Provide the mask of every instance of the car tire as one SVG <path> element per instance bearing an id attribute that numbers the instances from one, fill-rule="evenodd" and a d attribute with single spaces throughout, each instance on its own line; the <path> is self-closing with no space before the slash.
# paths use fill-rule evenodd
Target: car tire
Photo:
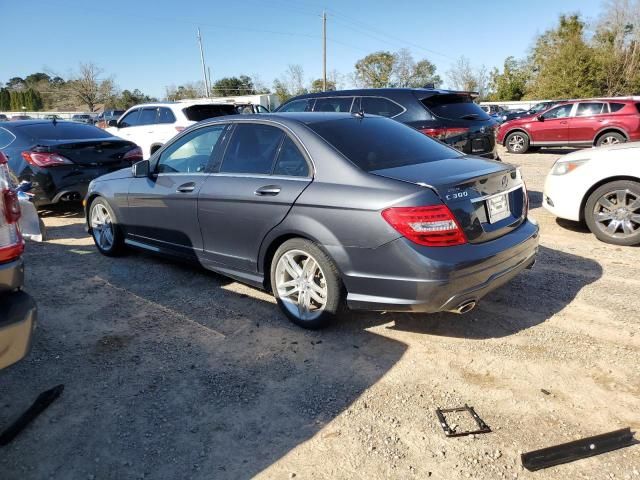
<path id="1" fill-rule="evenodd" d="M 124 236 L 120 228 L 116 217 L 111 207 L 105 199 L 98 197 L 91 203 L 89 211 L 89 223 L 92 237 L 97 248 L 103 255 L 110 256 L 118 256 L 122 254 L 124 250 Z"/>
<path id="2" fill-rule="evenodd" d="M 270 268 L 270 277 L 273 294 L 279 306 L 287 317 L 295 324 L 306 329 L 319 329 L 328 326 L 340 313 L 344 309 L 345 291 L 337 267 L 331 258 L 314 243 L 308 240 L 300 238 L 295 238 L 286 241 L 278 248 L 273 257 Z"/>
<path id="3" fill-rule="evenodd" d="M 510 133 L 505 140 L 505 145 L 507 149 L 510 153 L 517 154 L 522 154 L 527 152 L 529 148 L 530 139 L 526 133 L 519 131 Z"/>
<path id="4" fill-rule="evenodd" d="M 640 244 L 640 182 L 621 180 L 611 182 L 603 185 L 598 188 L 590 195 L 585 204 L 584 211 L 584 218 L 589 229 L 598 239 L 604 242 L 617 245 L 627 246 Z"/>
<path id="5" fill-rule="evenodd" d="M 616 132 L 608 132 L 601 135 L 596 142 L 596 146 L 604 146 L 616 144 L 620 143 L 624 143 L 628 140 L 621 134 Z"/>

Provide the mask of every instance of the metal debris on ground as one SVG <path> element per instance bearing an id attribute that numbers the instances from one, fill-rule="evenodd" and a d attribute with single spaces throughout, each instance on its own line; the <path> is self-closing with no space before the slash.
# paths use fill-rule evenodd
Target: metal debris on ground
<path id="1" fill-rule="evenodd" d="M 527 470 L 532 471 L 570 462 L 626 447 L 640 442 L 636 441 L 629 427 L 619 430 L 566 443 L 522 454 L 521 457 L 522 464 Z"/>
<path id="2" fill-rule="evenodd" d="M 446 436 L 449 437 L 465 436 L 466 435 L 487 433 L 492 432 L 490 428 L 477 414 L 473 408 L 465 404 L 465 407 L 461 407 L 446 409 L 436 409 L 436 414 Z M 448 413 L 453 413 L 456 412 L 465 412 L 469 414 L 478 426 L 478 429 L 472 430 L 457 431 L 457 426 L 450 426 L 447 422 L 445 415 Z"/>

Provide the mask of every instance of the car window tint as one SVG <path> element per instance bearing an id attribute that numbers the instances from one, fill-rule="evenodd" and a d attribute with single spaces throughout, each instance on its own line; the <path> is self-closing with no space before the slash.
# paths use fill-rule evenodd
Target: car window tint
<path id="1" fill-rule="evenodd" d="M 227 125 L 217 125 L 195 130 L 185 135 L 169 146 L 162 152 L 156 170 L 159 173 L 200 173 L 205 172 L 211 158 L 215 151 L 225 129 Z"/>
<path id="2" fill-rule="evenodd" d="M 392 117 L 401 113 L 404 110 L 399 105 L 385 98 L 375 97 L 361 97 L 361 108 L 364 113 L 373 114 L 388 117 Z"/>
<path id="3" fill-rule="evenodd" d="M 313 103 L 313 99 L 302 99 L 300 100 L 296 100 L 286 104 L 277 110 L 280 112 L 299 112 L 310 111 Z"/>
<path id="4" fill-rule="evenodd" d="M 463 154 L 403 124 L 390 119 L 378 117 L 365 117 L 364 119 L 353 117 L 339 120 L 312 122 L 307 125 L 333 146 L 349 160 L 356 165 L 366 171 L 371 171 L 431 162 L 448 158 L 457 158 Z"/>
<path id="5" fill-rule="evenodd" d="M 240 123 L 236 125 L 234 132 L 227 148 L 220 171 L 230 173 L 271 174 L 275 155 L 284 134 L 280 129 L 268 125 Z"/>
<path id="6" fill-rule="evenodd" d="M 2 128 L 0 128 L 0 149 L 8 146 L 15 140 L 15 136 L 10 132 Z"/>
<path id="7" fill-rule="evenodd" d="M 611 113 L 616 112 L 624 108 L 625 104 L 623 103 L 610 103 L 609 105 L 610 111 Z"/>
<path id="8" fill-rule="evenodd" d="M 544 119 L 550 119 L 563 118 L 568 117 L 571 111 L 573 104 L 567 104 L 569 105 L 564 105 L 556 107 L 550 110 L 543 114 Z"/>
<path id="9" fill-rule="evenodd" d="M 27 136 L 32 140 L 78 140 L 89 139 L 110 138 L 112 135 L 106 131 L 88 124 L 68 122 L 45 122 L 34 124 L 17 126 L 16 128 L 22 136 Z"/>
<path id="10" fill-rule="evenodd" d="M 139 109 L 128 113 L 120 120 L 120 127 L 130 127 L 134 126 L 139 125 L 138 120 L 140 114 L 140 110 Z"/>
<path id="11" fill-rule="evenodd" d="M 159 110 L 158 122 L 156 123 L 162 124 L 166 124 L 173 123 L 177 120 L 176 119 L 172 111 L 168 108 L 164 107 L 161 107 L 157 110 Z"/>
<path id="12" fill-rule="evenodd" d="M 278 156 L 278 159 L 273 172 L 274 175 L 281 175 L 301 177 L 309 176 L 309 168 L 305 158 L 296 145 L 287 135 L 286 135 Z"/>
<path id="13" fill-rule="evenodd" d="M 144 108 L 141 112 L 138 121 L 138 125 L 148 125 L 156 123 L 157 115 L 157 108 Z"/>
<path id="14" fill-rule="evenodd" d="M 463 120 L 488 120 L 490 117 L 474 102 L 470 95 L 462 94 L 439 94 L 427 97 L 421 100 L 422 104 L 437 117 L 448 119 Z"/>
<path id="15" fill-rule="evenodd" d="M 588 116 L 595 115 L 603 113 L 603 110 L 605 106 L 605 103 L 599 102 L 590 102 L 588 103 L 580 103 L 577 108 L 576 116 Z"/>
<path id="16" fill-rule="evenodd" d="M 315 112 L 349 112 L 351 108 L 353 101 L 353 97 L 334 97 L 330 98 L 317 98 L 313 110 Z"/>
<path id="17" fill-rule="evenodd" d="M 187 119 L 191 121 L 198 122 L 207 119 L 221 116 L 232 115 L 237 113 L 235 106 L 230 104 L 203 104 L 201 105 L 193 105 L 182 110 L 183 111 Z"/>

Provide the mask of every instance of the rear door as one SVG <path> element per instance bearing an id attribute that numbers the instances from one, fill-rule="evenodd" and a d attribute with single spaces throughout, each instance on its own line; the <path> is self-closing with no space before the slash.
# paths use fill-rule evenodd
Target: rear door
<path id="1" fill-rule="evenodd" d="M 203 245 L 198 220 L 197 198 L 198 194 L 208 175 L 213 161 L 220 152 L 228 124 L 219 124 L 196 129 L 182 136 L 160 153 L 152 168 L 154 173 L 149 177 L 131 179 L 127 200 L 132 221 L 131 231 L 132 239 L 160 249 L 165 249 L 182 256 L 191 257 L 202 251 Z"/>
<path id="2" fill-rule="evenodd" d="M 532 141 L 537 144 L 558 145 L 569 143 L 569 121 L 571 113 L 575 104 L 566 104 L 555 107 L 549 110 L 542 115 L 542 121 L 532 118 L 532 126 L 530 130 Z"/>
<path id="3" fill-rule="evenodd" d="M 574 117 L 569 118 L 569 139 L 570 143 L 580 143 L 591 144 L 596 134 L 607 122 L 609 114 L 608 104 L 604 102 L 579 102 Z"/>
<path id="4" fill-rule="evenodd" d="M 198 214 L 203 237 L 205 258 L 216 266 L 253 273 L 257 272 L 257 259 L 260 246 L 266 234 L 283 220 L 298 197 L 312 180 L 312 169 L 300 145 L 281 129 L 273 125 L 242 122 L 235 125 L 221 164 L 206 180 L 200 192 L 198 204 Z"/>

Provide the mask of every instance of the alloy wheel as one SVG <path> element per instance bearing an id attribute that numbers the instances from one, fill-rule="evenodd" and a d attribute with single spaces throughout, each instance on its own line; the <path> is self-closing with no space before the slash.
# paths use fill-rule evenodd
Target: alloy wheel
<path id="1" fill-rule="evenodd" d="M 301 250 L 291 250 L 284 253 L 280 258 L 276 266 L 275 279 L 277 294 L 286 309 L 297 318 L 304 321 L 313 320 L 320 316 L 326 307 L 328 291 L 325 275 L 317 261 L 308 253 Z"/>
<path id="2" fill-rule="evenodd" d="M 513 135 L 509 140 L 508 144 L 511 150 L 515 152 L 519 152 L 519 151 L 523 150 L 525 144 L 525 140 L 523 136 L 521 135 Z"/>
<path id="3" fill-rule="evenodd" d="M 105 206 L 100 203 L 96 203 L 92 209 L 91 218 L 91 227 L 93 235 L 98 246 L 103 250 L 108 251 L 113 247 L 114 241 L 114 234 L 111 216 Z"/>
<path id="4" fill-rule="evenodd" d="M 617 189 L 609 192 L 601 196 L 597 201 L 593 210 L 594 219 L 598 228 L 607 235 L 619 238 L 625 238 L 634 235 L 640 231 L 640 194 L 633 192 L 628 189 Z"/>
<path id="5" fill-rule="evenodd" d="M 619 144 L 620 142 L 619 138 L 615 137 L 617 136 L 608 135 L 603 138 L 601 144 L 599 145 L 610 145 Z"/>

